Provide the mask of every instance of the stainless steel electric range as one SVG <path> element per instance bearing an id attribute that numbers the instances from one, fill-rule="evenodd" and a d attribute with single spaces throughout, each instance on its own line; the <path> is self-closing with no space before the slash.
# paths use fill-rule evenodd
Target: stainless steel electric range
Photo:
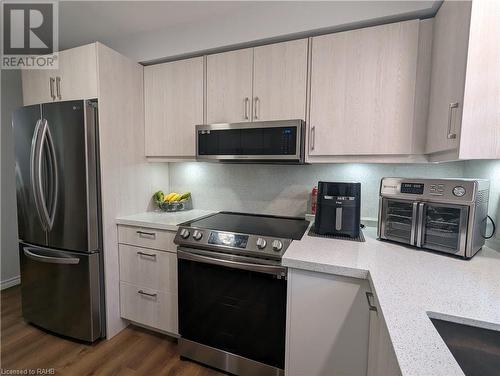
<path id="1" fill-rule="evenodd" d="M 221 212 L 180 224 L 175 240 L 178 247 L 179 319 L 179 348 L 181 356 L 212 366 L 237 375 L 284 375 L 287 269 L 281 265 L 281 258 L 292 241 L 301 239 L 308 226 L 308 222 L 302 218 L 283 217 L 227 212 Z"/>

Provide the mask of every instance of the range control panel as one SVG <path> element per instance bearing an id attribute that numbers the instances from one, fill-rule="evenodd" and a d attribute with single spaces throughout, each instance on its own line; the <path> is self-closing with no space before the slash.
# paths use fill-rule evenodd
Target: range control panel
<path id="1" fill-rule="evenodd" d="M 259 258 L 280 259 L 290 244 L 292 240 L 266 237 L 249 234 L 242 234 L 212 230 L 187 227 L 180 227 L 177 232 L 174 243 L 180 246 L 218 251 L 244 255 Z"/>

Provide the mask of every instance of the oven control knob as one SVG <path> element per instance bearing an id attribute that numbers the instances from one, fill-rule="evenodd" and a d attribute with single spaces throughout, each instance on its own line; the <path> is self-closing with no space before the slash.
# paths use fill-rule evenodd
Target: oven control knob
<path id="1" fill-rule="evenodd" d="M 263 238 L 258 238 L 256 242 L 256 244 L 259 250 L 260 249 L 264 249 L 266 247 L 267 243 L 267 241 Z"/>
<path id="2" fill-rule="evenodd" d="M 187 239 L 188 238 L 190 234 L 189 230 L 188 230 L 184 228 L 180 231 L 180 235 L 183 239 Z"/>
<path id="3" fill-rule="evenodd" d="M 203 237 L 203 233 L 197 230 L 196 229 L 193 233 L 193 238 L 198 241 Z"/>
<path id="4" fill-rule="evenodd" d="M 466 191 L 464 187 L 461 186 L 457 186 L 453 188 L 453 194 L 458 197 L 461 197 L 465 195 Z"/>
<path id="5" fill-rule="evenodd" d="M 283 243 L 279 240 L 274 240 L 272 243 L 272 247 L 274 251 L 278 252 L 282 250 L 283 246 Z"/>

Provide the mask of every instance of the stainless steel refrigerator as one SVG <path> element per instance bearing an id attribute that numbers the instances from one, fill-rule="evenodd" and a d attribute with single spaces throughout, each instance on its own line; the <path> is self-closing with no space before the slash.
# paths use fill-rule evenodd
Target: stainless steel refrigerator
<path id="1" fill-rule="evenodd" d="M 104 336 L 104 301 L 99 164 L 97 100 L 78 100 L 27 106 L 19 109 L 13 113 L 13 127 L 15 143 L 19 246 L 21 273 L 22 309 L 24 320 L 58 334 L 89 342 Z"/>

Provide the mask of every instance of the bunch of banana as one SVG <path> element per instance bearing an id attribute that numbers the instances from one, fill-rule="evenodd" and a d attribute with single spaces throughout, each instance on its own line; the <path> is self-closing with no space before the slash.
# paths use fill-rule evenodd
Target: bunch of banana
<path id="1" fill-rule="evenodd" d="M 161 191 L 157 191 L 153 196 L 155 202 L 160 203 L 164 202 L 169 203 L 178 202 L 186 200 L 191 196 L 190 192 L 185 192 L 187 193 L 180 194 L 176 192 L 172 192 L 166 195 Z"/>

